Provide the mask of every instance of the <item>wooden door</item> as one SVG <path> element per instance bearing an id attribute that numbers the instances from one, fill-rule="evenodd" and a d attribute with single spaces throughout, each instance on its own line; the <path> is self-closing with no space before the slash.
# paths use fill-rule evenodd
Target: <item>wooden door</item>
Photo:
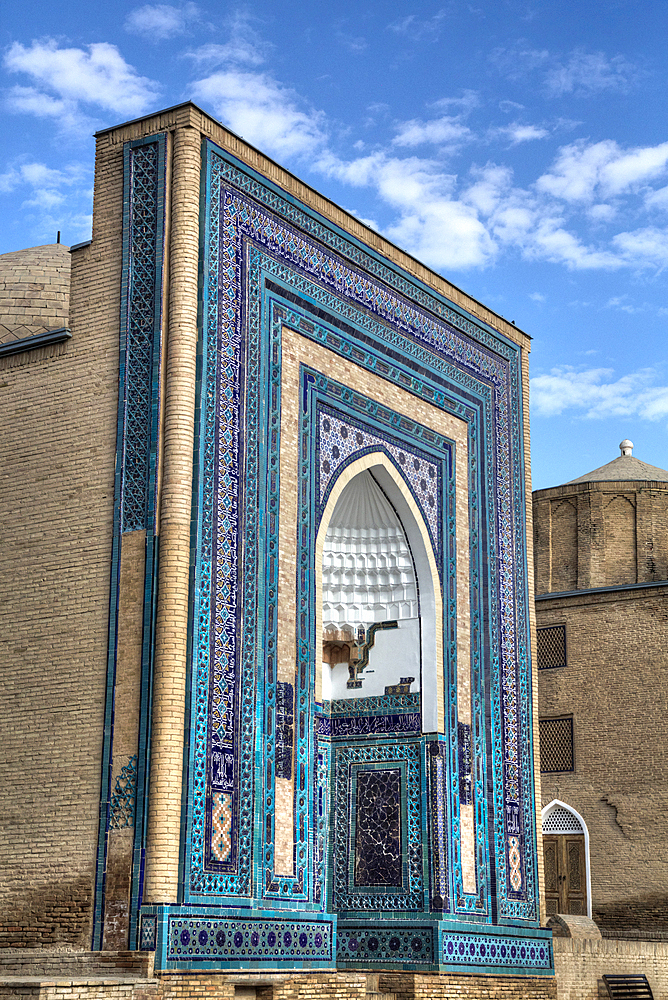
<path id="1" fill-rule="evenodd" d="M 546 909 L 548 915 L 559 913 L 587 916 L 587 891 L 584 834 L 567 834 L 547 836 L 543 837 Z"/>

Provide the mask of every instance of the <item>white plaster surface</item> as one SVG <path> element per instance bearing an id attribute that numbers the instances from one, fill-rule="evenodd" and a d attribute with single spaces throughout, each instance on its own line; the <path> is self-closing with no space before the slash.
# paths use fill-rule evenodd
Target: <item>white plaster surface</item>
<path id="1" fill-rule="evenodd" d="M 409 692 L 414 693 L 420 691 L 420 627 L 419 618 L 399 620 L 397 629 L 377 631 L 374 645 L 370 651 L 369 664 L 360 675 L 362 688 L 346 688 L 349 677 L 348 664 L 338 663 L 332 667 L 328 663 L 323 663 L 323 699 L 346 699 L 384 695 L 386 686 L 399 684 L 402 677 L 413 677 Z"/>

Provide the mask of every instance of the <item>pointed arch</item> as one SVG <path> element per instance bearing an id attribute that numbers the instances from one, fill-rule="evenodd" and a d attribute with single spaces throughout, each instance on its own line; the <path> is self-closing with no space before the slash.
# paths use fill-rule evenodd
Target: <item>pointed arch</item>
<path id="1" fill-rule="evenodd" d="M 591 920 L 592 914 L 590 852 L 589 834 L 587 825 L 583 817 L 573 807 L 558 799 L 554 799 L 541 809 L 541 823 L 543 836 L 551 834 L 555 835 L 583 833 L 585 846 L 585 858 L 587 889 L 587 915 Z"/>
<path id="2" fill-rule="evenodd" d="M 322 565 L 326 535 L 337 503 L 346 486 L 360 473 L 369 470 L 385 493 L 401 520 L 412 553 L 420 594 L 421 633 L 420 638 L 422 727 L 424 732 L 444 732 L 443 626 L 443 603 L 440 580 L 428 529 L 421 512 L 404 478 L 386 454 L 379 451 L 364 455 L 344 468 L 333 485 L 319 525 L 315 547 L 316 573 L 316 637 L 321 638 L 323 629 L 323 608 Z M 316 699 L 322 699 L 322 664 L 316 656 Z"/>

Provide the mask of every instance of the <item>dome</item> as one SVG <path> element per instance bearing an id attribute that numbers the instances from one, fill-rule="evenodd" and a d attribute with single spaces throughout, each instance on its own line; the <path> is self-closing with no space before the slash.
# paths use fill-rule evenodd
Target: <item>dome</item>
<path id="1" fill-rule="evenodd" d="M 69 318 L 70 258 L 69 247 L 62 244 L 49 244 L 0 255 L 0 344 L 30 337 L 67 326 Z"/>
<path id="2" fill-rule="evenodd" d="M 625 439 L 619 444 L 621 455 L 605 465 L 566 483 L 565 485 L 572 485 L 591 482 L 614 481 L 651 481 L 668 482 L 668 471 L 646 463 L 632 456 L 633 444 L 629 439 Z"/>

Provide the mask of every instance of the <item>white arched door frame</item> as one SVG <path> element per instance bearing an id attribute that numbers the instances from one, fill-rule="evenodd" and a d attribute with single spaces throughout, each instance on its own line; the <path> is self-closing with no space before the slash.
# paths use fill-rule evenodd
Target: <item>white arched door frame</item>
<path id="1" fill-rule="evenodd" d="M 443 649 L 443 600 L 435 558 L 424 519 L 402 475 L 383 452 L 372 452 L 353 462 L 343 470 L 336 480 L 321 519 L 316 540 L 316 566 L 321 567 L 326 534 L 336 503 L 346 486 L 362 471 L 370 471 L 398 513 L 412 553 L 420 594 L 421 640 L 421 685 L 422 729 L 425 733 L 444 732 Z M 322 571 L 316 573 L 316 635 L 322 635 Z M 316 674 L 316 697 L 322 697 L 322 678 Z"/>
<path id="2" fill-rule="evenodd" d="M 561 800 L 554 799 L 541 810 L 541 830 L 542 836 L 584 833 L 587 889 L 587 916 L 592 919 L 592 911 L 591 880 L 589 834 L 585 820 L 574 808 Z M 555 828 L 545 831 L 544 826 L 545 821 L 556 808 L 562 808 L 575 817 L 580 825 L 581 830 Z"/>

